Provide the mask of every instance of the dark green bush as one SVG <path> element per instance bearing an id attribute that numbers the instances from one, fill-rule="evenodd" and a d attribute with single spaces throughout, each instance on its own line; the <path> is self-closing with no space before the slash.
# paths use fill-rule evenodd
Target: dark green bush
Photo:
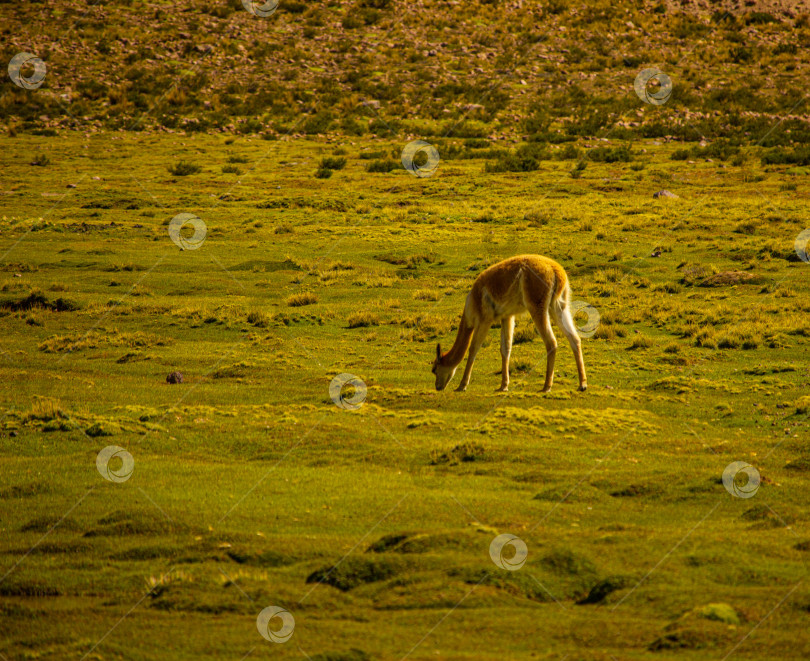
<path id="1" fill-rule="evenodd" d="M 485 168 L 485 172 L 525 172 L 539 170 L 541 160 L 550 160 L 550 153 L 545 145 L 532 143 L 524 145 L 513 151 L 507 152 L 499 157 L 494 163 L 490 162 L 486 163 Z"/>
<path id="2" fill-rule="evenodd" d="M 186 176 L 198 173 L 201 171 L 201 167 L 195 164 L 182 160 L 175 164 L 168 166 L 168 171 L 175 176 Z"/>
<path id="3" fill-rule="evenodd" d="M 321 169 L 340 170 L 345 166 L 347 161 L 345 157 L 325 157 L 321 159 L 320 166 Z"/>
<path id="4" fill-rule="evenodd" d="M 366 167 L 366 171 L 370 173 L 387 173 L 399 167 L 398 163 L 392 160 L 384 159 L 386 160 L 375 160 L 369 163 Z"/>

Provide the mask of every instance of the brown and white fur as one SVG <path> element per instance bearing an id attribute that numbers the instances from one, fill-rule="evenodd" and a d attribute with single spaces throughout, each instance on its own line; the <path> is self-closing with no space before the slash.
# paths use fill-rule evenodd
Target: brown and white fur
<path id="1" fill-rule="evenodd" d="M 587 384 L 580 339 L 570 311 L 570 289 L 567 276 L 562 266 L 552 259 L 537 255 L 521 255 L 506 259 L 488 268 L 479 275 L 467 297 L 455 341 L 451 349 L 443 354 L 438 344 L 432 370 L 436 377 L 435 388 L 440 391 L 445 389 L 469 348 L 469 355 L 462 379 L 457 391 L 464 391 L 469 383 L 474 360 L 491 326 L 498 321 L 501 325 L 502 380 L 499 391 L 507 391 L 509 383 L 509 364 L 516 315 L 528 312 L 545 344 L 547 356 L 546 376 L 543 392 L 549 391 L 552 385 L 557 343 L 550 321 L 551 315 L 564 332 L 574 353 L 579 377 L 579 391 L 585 391 Z"/>

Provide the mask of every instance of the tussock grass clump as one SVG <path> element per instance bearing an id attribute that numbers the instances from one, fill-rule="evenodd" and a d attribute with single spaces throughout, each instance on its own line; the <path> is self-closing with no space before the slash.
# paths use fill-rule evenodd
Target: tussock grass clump
<path id="1" fill-rule="evenodd" d="M 172 339 L 159 336 L 155 334 L 138 331 L 132 333 L 126 332 L 122 333 L 117 330 L 112 330 L 105 333 L 93 331 L 86 334 L 58 335 L 53 336 L 39 344 L 38 349 L 47 353 L 71 352 L 91 348 L 96 348 L 103 345 L 116 346 L 124 346 L 132 348 L 143 348 L 157 346 L 165 346 L 172 343 Z"/>
<path id="2" fill-rule="evenodd" d="M 426 253 L 405 255 L 390 253 L 375 256 L 375 259 L 394 265 L 403 266 L 408 269 L 414 269 L 423 263 L 430 264 L 437 263 L 442 264 L 437 255 L 433 253 Z"/>
<path id="3" fill-rule="evenodd" d="M 23 414 L 23 420 L 51 421 L 57 419 L 67 419 L 69 416 L 59 401 L 49 398 L 36 398 L 33 403 L 30 410 Z"/>
<path id="4" fill-rule="evenodd" d="M 247 322 L 254 326 L 261 327 L 266 327 L 270 325 L 270 316 L 266 313 L 262 311 L 258 310 L 253 310 L 248 313 L 246 318 Z"/>
<path id="5" fill-rule="evenodd" d="M 299 293 L 290 295 L 285 301 L 288 306 L 297 307 L 314 304 L 318 302 L 318 298 L 314 293 L 308 292 Z"/>
<path id="6" fill-rule="evenodd" d="M 12 580 L 4 582 L 0 587 L 0 596 L 7 597 L 52 597 L 59 596 L 63 593 L 60 588 L 40 580 L 25 580 L 12 578 Z"/>
<path id="7" fill-rule="evenodd" d="M 537 335 L 536 328 L 532 325 L 530 326 L 525 326 L 520 328 L 516 328 L 513 337 L 513 343 L 514 345 L 532 342 Z"/>
<path id="8" fill-rule="evenodd" d="M 430 465 L 455 465 L 465 462 L 481 461 L 484 457 L 484 447 L 478 443 L 470 442 L 466 442 L 455 446 L 448 450 L 444 450 L 434 449 L 430 451 Z"/>
<path id="9" fill-rule="evenodd" d="M 399 323 L 411 332 L 404 335 L 413 341 L 425 341 L 446 335 L 450 333 L 453 327 L 453 323 L 450 318 L 438 315 L 431 314 L 415 315 L 401 319 Z"/>
<path id="10" fill-rule="evenodd" d="M 441 294 L 438 290 L 432 289 L 419 289 L 414 292 L 413 298 L 417 300 L 433 301 L 437 301 L 441 298 Z"/>
<path id="11" fill-rule="evenodd" d="M 547 225 L 551 218 L 551 213 L 547 211 L 537 210 L 531 211 L 524 214 L 524 220 L 529 221 L 529 227 L 541 227 Z"/>
<path id="12" fill-rule="evenodd" d="M 641 335 L 634 338 L 631 345 L 627 348 L 631 350 L 640 349 L 644 349 L 649 348 L 653 346 L 653 342 L 648 336 Z"/>
<path id="13" fill-rule="evenodd" d="M 48 310 L 60 312 L 78 310 L 79 306 L 75 303 L 60 297 L 55 300 L 51 300 L 44 294 L 36 289 L 27 295 L 18 299 L 10 299 L 0 302 L 0 309 L 16 312 L 39 310 Z"/>
<path id="14" fill-rule="evenodd" d="M 175 176 L 187 176 L 201 172 L 201 167 L 185 160 L 182 160 L 174 164 L 168 166 L 168 171 Z"/>
<path id="15" fill-rule="evenodd" d="M 694 342 L 695 346 L 705 348 L 714 349 L 718 349 L 718 340 L 714 330 L 706 328 L 698 331 L 694 337 Z"/>
<path id="16" fill-rule="evenodd" d="M 350 315 L 347 319 L 347 326 L 349 329 L 375 326 L 379 326 L 381 322 L 379 318 L 376 314 L 365 311 L 359 312 Z"/>

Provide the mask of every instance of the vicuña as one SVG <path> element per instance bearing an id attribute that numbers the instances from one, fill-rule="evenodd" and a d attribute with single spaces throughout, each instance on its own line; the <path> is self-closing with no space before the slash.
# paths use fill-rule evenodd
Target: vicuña
<path id="1" fill-rule="evenodd" d="M 542 392 L 548 392 L 552 385 L 557 343 L 551 324 L 551 315 L 564 332 L 573 350 L 579 377 L 579 391 L 585 391 L 587 384 L 580 339 L 570 311 L 570 288 L 568 278 L 562 266 L 554 260 L 538 255 L 521 255 L 506 259 L 488 268 L 479 275 L 467 297 L 454 344 L 448 352 L 442 354 L 441 345 L 437 345 L 432 371 L 436 378 L 435 387 L 440 391 L 445 389 L 469 348 L 469 355 L 462 379 L 456 391 L 464 391 L 469 383 L 474 360 L 491 326 L 500 321 L 501 331 L 502 379 L 499 391 L 507 391 L 509 383 L 509 364 L 516 315 L 528 312 L 545 344 L 547 359 L 545 384 Z"/>

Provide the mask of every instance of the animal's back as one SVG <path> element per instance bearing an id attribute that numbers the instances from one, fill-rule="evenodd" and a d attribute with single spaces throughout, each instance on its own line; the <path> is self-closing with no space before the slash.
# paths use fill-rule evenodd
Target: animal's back
<path id="1" fill-rule="evenodd" d="M 480 304 L 482 313 L 488 307 L 496 320 L 505 315 L 519 314 L 526 310 L 526 298 L 551 300 L 559 298 L 565 291 L 567 284 L 567 277 L 562 266 L 552 259 L 539 255 L 526 254 L 508 258 L 489 267 L 480 274 L 473 285 L 474 300 Z"/>

